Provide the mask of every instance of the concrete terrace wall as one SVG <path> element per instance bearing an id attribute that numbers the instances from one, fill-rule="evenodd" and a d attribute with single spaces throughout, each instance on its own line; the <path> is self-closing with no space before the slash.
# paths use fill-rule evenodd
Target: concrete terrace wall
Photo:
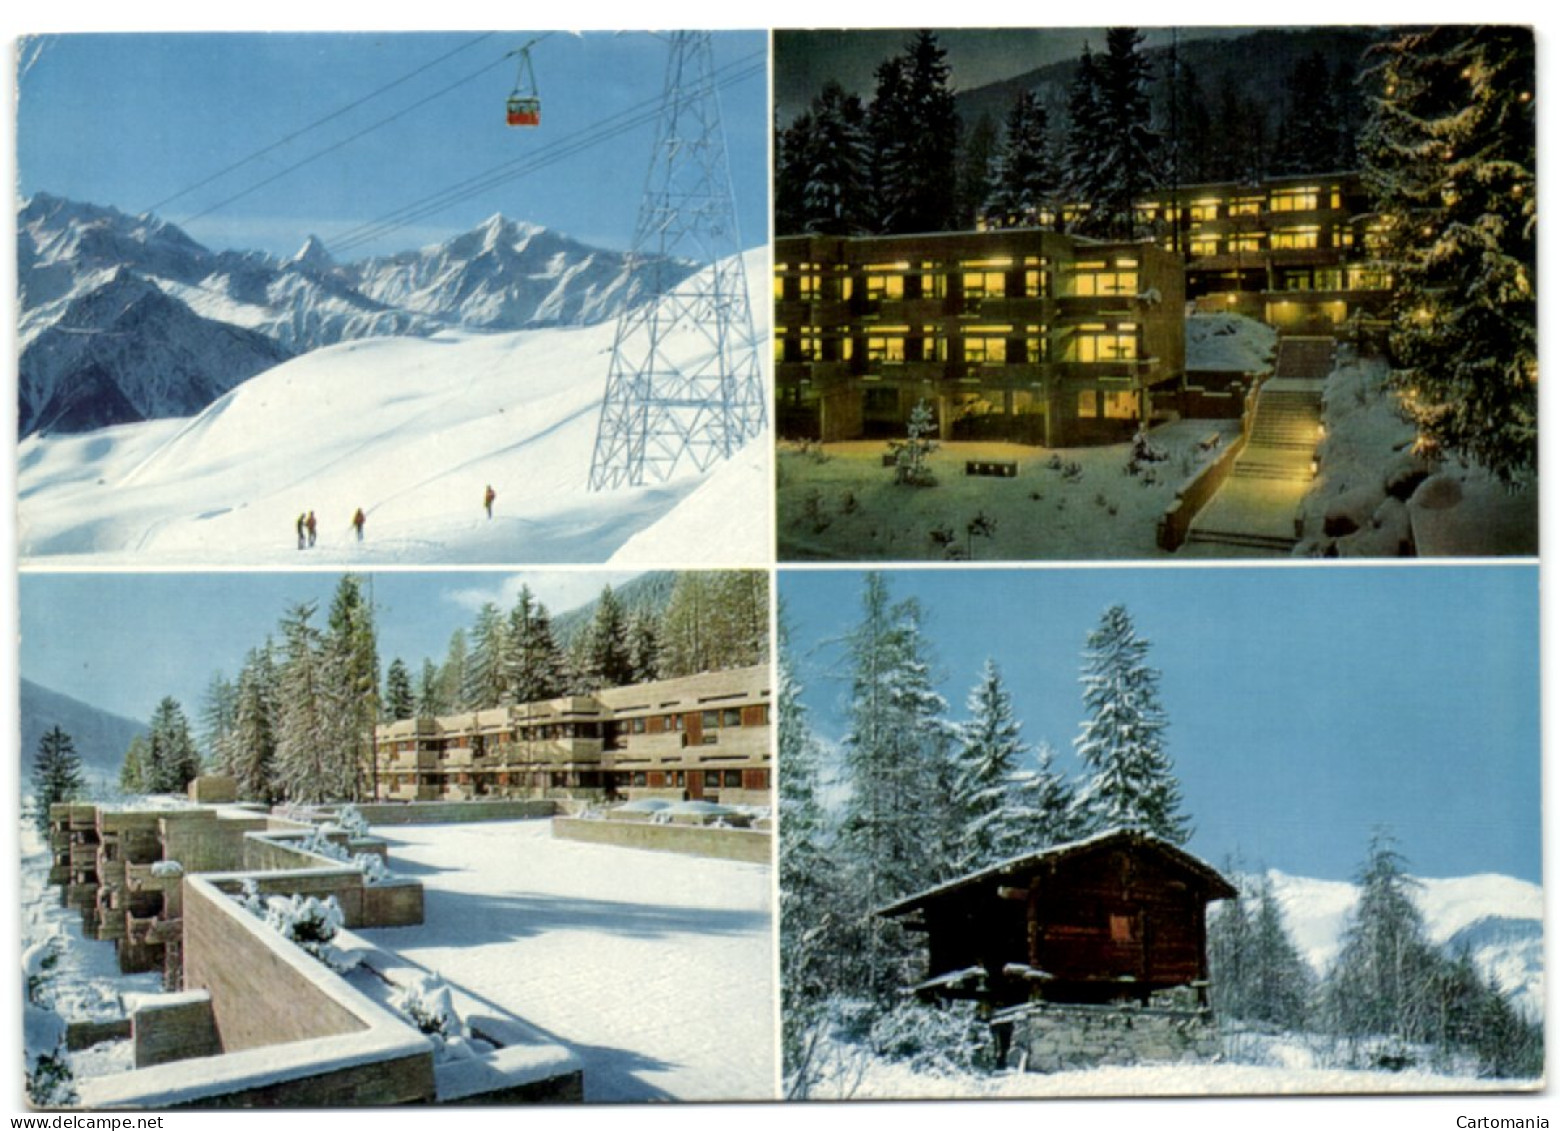
<path id="1" fill-rule="evenodd" d="M 185 984 L 209 992 L 222 1053 L 79 1081 L 82 1106 L 94 1109 L 197 1106 L 319 1106 L 424 1103 L 436 1098 L 432 1044 L 403 1020 L 373 1002 L 198 876 L 185 878 Z"/>
<path id="2" fill-rule="evenodd" d="M 465 801 L 436 801 L 401 804 L 361 804 L 357 807 L 370 825 L 413 825 L 525 819 L 551 817 L 557 812 L 557 802 L 550 799 L 522 799 L 517 800 Z"/>
<path id="3" fill-rule="evenodd" d="M 556 838 L 754 863 L 767 864 L 772 863 L 772 837 L 768 833 L 751 830 L 620 821 L 593 820 L 557 817 L 553 821 L 553 834 Z"/>
<path id="4" fill-rule="evenodd" d="M 186 988 L 209 990 L 221 1048 L 229 1052 L 292 1041 L 358 1032 L 367 1026 L 349 1010 L 322 993 L 316 983 L 303 977 L 294 963 L 286 961 L 273 941 L 216 903 L 234 903 L 213 885 L 188 883 L 184 911 L 184 967 Z M 292 947 L 256 918 L 254 925 Z"/>

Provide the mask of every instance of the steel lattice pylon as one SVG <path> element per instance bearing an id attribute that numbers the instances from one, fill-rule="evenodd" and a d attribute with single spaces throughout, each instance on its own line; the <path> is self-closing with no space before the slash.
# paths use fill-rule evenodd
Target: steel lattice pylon
<path id="1" fill-rule="evenodd" d="M 619 317 L 588 484 L 593 491 L 666 480 L 685 456 L 701 471 L 732 454 L 765 426 L 765 399 L 716 90 L 710 32 L 676 32 L 672 35 L 662 108 L 629 263 L 649 279 L 649 299 L 624 311 Z M 698 265 L 694 275 L 669 287 L 677 259 Z"/>

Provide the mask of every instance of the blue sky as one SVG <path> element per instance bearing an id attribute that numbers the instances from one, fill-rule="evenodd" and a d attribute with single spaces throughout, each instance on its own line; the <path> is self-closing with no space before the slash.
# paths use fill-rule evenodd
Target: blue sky
<path id="1" fill-rule="evenodd" d="M 329 244 L 354 228 L 509 162 L 578 142 L 588 128 L 618 113 L 655 107 L 663 90 L 667 39 L 644 33 L 551 33 L 531 51 L 544 111 L 540 129 L 510 129 L 504 123 L 504 103 L 517 78 L 517 63 L 506 55 L 540 32 L 448 33 L 80 34 L 32 37 L 18 45 L 17 181 L 24 197 L 42 191 L 139 213 L 155 206 L 161 218 L 179 223 L 358 133 L 364 135 L 186 226 L 190 235 L 206 245 L 293 253 L 312 232 Z M 555 228 L 592 244 L 628 248 L 654 137 L 651 123 L 437 211 L 342 258 L 415 248 L 469 229 L 496 212 Z M 744 247 L 767 242 L 767 79 L 762 69 L 719 89 Z M 714 66 L 744 71 L 763 60 L 767 36 L 757 32 L 717 32 L 714 41 Z M 167 199 L 409 74 L 405 81 L 185 196 Z"/>
<path id="2" fill-rule="evenodd" d="M 162 696 L 173 695 L 194 719 L 206 687 L 216 670 L 235 678 L 247 652 L 275 633 L 278 620 L 295 603 L 313 599 L 320 607 L 314 623 L 323 626 L 340 572 L 276 572 L 272 573 L 121 573 L 23 574 L 20 579 L 20 676 L 105 710 L 144 722 Z M 594 599 L 606 583 L 618 588 L 635 573 L 578 568 L 570 571 L 482 572 L 395 572 L 372 574 L 382 670 L 398 655 L 416 672 L 425 656 L 440 661 L 455 628 L 469 628 L 484 601 L 493 600 L 507 611 L 525 583 L 554 615 Z"/>
<path id="3" fill-rule="evenodd" d="M 965 718 L 964 700 L 988 654 L 1001 666 L 1028 741 L 1049 740 L 1069 774 L 1079 767 L 1071 748 L 1083 715 L 1078 676 L 1086 636 L 1109 604 L 1125 604 L 1161 673 L 1162 698 L 1170 720 L 1168 743 L 1197 832 L 1190 849 L 1216 864 L 1237 850 L 1248 864 L 1336 880 L 1353 875 L 1374 825 L 1389 825 L 1418 875 L 1447 876 L 1489 871 L 1541 879 L 1538 572 L 1533 566 L 1460 567 L 958 570 L 889 570 L 890 592 L 922 601 L 944 692 L 957 718 Z M 859 614 L 862 573 L 842 570 L 781 571 L 778 585 L 816 728 L 831 739 L 842 733 L 846 670 L 839 640 Z"/>

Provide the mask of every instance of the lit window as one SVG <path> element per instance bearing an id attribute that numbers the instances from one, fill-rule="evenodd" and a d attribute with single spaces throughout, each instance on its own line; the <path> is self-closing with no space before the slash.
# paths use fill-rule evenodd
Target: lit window
<path id="1" fill-rule="evenodd" d="M 902 362 L 906 359 L 905 348 L 905 335 L 908 331 L 908 327 L 884 327 L 866 338 L 868 362 Z"/>
<path id="2" fill-rule="evenodd" d="M 1006 292 L 1006 277 L 1004 272 L 995 270 L 988 271 L 963 271 L 963 283 L 965 298 L 970 299 L 979 299 L 989 297 L 1004 297 Z"/>
<path id="3" fill-rule="evenodd" d="M 1220 202 L 1216 199 L 1206 199 L 1192 202 L 1188 209 L 1189 217 L 1192 222 L 1203 222 L 1217 219 Z"/>
<path id="4" fill-rule="evenodd" d="M 880 274 L 868 274 L 865 281 L 868 300 L 897 300 L 904 296 L 904 276 L 897 274 L 890 275 Z"/>
<path id="5" fill-rule="evenodd" d="M 1231 236 L 1227 239 L 1227 248 L 1229 253 L 1257 252 L 1261 250 L 1261 236 L 1253 234 Z"/>
<path id="6" fill-rule="evenodd" d="M 1129 324 L 1118 328 L 1081 329 L 1075 340 L 1077 361 L 1086 363 L 1134 360 L 1138 357 L 1136 328 Z"/>
<path id="7" fill-rule="evenodd" d="M 799 297 L 804 301 L 816 301 L 820 294 L 820 277 L 816 274 L 806 274 L 799 277 Z"/>
<path id="8" fill-rule="evenodd" d="M 1314 227 L 1275 230 L 1270 237 L 1270 245 L 1274 250 L 1297 249 L 1315 249 L 1318 245 L 1319 230 Z"/>
<path id="9" fill-rule="evenodd" d="M 1137 274 L 1135 270 L 1119 271 L 1082 272 L 1075 276 L 1075 295 L 1086 297 L 1135 295 L 1137 291 Z"/>
<path id="10" fill-rule="evenodd" d="M 1252 216 L 1261 214 L 1263 200 L 1259 198 L 1241 198 L 1231 201 L 1228 207 L 1228 216 Z"/>
<path id="11" fill-rule="evenodd" d="M 993 362 L 1004 362 L 1008 359 L 1007 338 L 1012 332 L 1012 326 L 974 326 L 967 329 L 964 341 L 964 351 L 965 361 L 970 363 Z"/>
<path id="12" fill-rule="evenodd" d="M 1277 190 L 1272 193 L 1270 199 L 1271 210 L 1275 212 L 1308 211 L 1318 208 L 1319 190 L 1313 187 L 1286 190 Z"/>
<path id="13" fill-rule="evenodd" d="M 1202 257 L 1218 255 L 1219 250 L 1219 240 L 1215 237 L 1199 237 L 1191 240 L 1189 246 L 1190 254 L 1195 257 Z"/>

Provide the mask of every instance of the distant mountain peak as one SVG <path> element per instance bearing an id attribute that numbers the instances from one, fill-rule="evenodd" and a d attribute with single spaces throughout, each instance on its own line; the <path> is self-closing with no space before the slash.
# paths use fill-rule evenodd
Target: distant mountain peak
<path id="1" fill-rule="evenodd" d="M 334 267 L 335 261 L 320 238 L 313 234 L 309 234 L 298 252 L 289 260 L 290 264 L 324 269 Z"/>

